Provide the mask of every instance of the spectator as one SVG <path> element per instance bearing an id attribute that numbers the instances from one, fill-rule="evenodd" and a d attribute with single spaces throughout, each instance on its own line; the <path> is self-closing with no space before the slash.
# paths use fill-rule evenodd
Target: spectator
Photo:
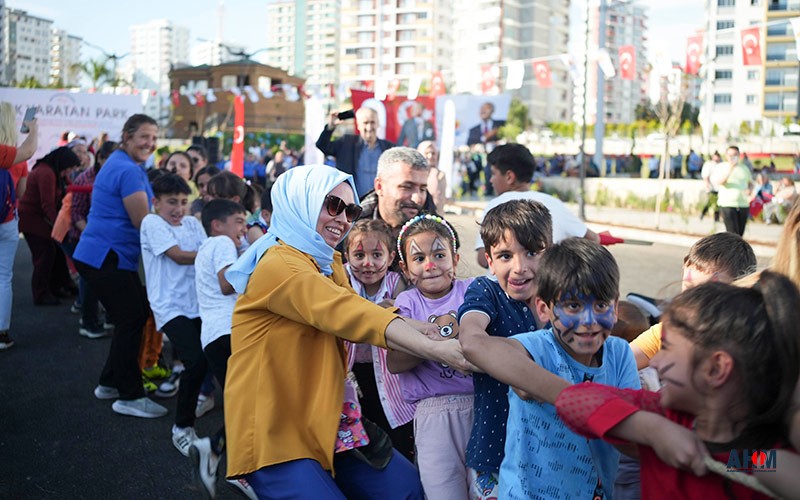
<path id="1" fill-rule="evenodd" d="M 378 167 L 378 160 L 383 152 L 394 146 L 391 142 L 377 138 L 377 132 L 379 127 L 378 114 L 370 108 L 362 107 L 355 114 L 359 135 L 347 134 L 338 139 L 331 141 L 331 137 L 336 127 L 341 121 L 336 112 L 330 114 L 328 121 L 316 143 L 317 148 L 326 155 L 335 157 L 337 169 L 354 176 L 358 197 L 362 198 L 373 189 Z"/>
<path id="2" fill-rule="evenodd" d="M 67 179 L 72 170 L 80 165 L 80 158 L 67 147 L 60 147 L 37 161 L 30 173 L 26 190 L 19 204 L 20 219 L 19 226 L 31 251 L 33 263 L 32 288 L 34 305 L 59 305 L 59 297 L 77 296 L 78 291 L 69 274 L 64 253 L 56 241 L 51 238 L 51 231 L 66 192 Z"/>
<path id="3" fill-rule="evenodd" d="M 10 103 L 3 101 L 0 105 L 0 350 L 5 350 L 15 345 L 9 333 L 10 328 L 13 292 L 12 285 L 14 261 L 19 242 L 17 205 L 19 198 L 25 194 L 27 185 L 28 167 L 26 161 L 32 156 L 38 145 L 38 125 L 35 119 L 24 123 L 29 129 L 28 136 L 21 146 L 17 148 L 17 131 L 14 106 Z"/>

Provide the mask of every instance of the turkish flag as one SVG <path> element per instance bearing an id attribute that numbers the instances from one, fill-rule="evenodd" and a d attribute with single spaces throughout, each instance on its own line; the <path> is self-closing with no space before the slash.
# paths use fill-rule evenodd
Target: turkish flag
<path id="1" fill-rule="evenodd" d="M 636 74 L 636 63 L 635 50 L 633 45 L 624 45 L 619 48 L 618 56 L 621 78 L 628 80 L 635 80 Z"/>
<path id="2" fill-rule="evenodd" d="M 741 39 L 743 63 L 744 66 L 761 65 L 762 63 L 760 37 L 760 27 L 753 27 L 741 31 Z"/>
<path id="3" fill-rule="evenodd" d="M 173 90 L 171 94 L 172 98 L 172 103 L 174 107 L 178 107 L 180 104 L 180 94 L 178 90 Z"/>
<path id="4" fill-rule="evenodd" d="M 544 88 L 548 88 L 552 87 L 552 77 L 551 70 L 548 63 L 545 61 L 533 61 L 533 71 L 539 86 Z"/>
<path id="5" fill-rule="evenodd" d="M 397 95 L 400 85 L 400 80 L 396 78 L 388 81 L 387 98 L 389 100 L 394 100 Z"/>
<path id="6" fill-rule="evenodd" d="M 495 86 L 495 78 L 492 66 L 484 65 L 486 66 L 482 66 L 481 73 L 481 91 L 484 96 L 491 93 Z"/>
<path id="7" fill-rule="evenodd" d="M 687 39 L 685 73 L 691 75 L 696 75 L 699 73 L 700 63 L 700 58 L 702 53 L 703 35 L 695 35 Z"/>
<path id="8" fill-rule="evenodd" d="M 234 98 L 234 123 L 233 142 L 231 156 L 231 172 L 243 178 L 244 144 L 244 124 L 245 120 L 244 99 L 241 95 Z"/>
<path id="9" fill-rule="evenodd" d="M 440 95 L 445 95 L 446 91 L 445 86 L 442 75 L 440 71 L 436 71 L 432 73 L 431 84 L 430 96 L 435 98 Z"/>

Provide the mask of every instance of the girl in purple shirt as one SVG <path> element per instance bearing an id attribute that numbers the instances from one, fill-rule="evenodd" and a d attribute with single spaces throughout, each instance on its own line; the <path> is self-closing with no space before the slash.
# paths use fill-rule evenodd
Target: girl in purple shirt
<path id="1" fill-rule="evenodd" d="M 403 396 L 408 402 L 418 404 L 414 419 L 414 429 L 420 475 L 426 496 L 430 500 L 468 498 L 468 485 L 465 452 L 473 421 L 473 378 L 440 363 L 415 357 L 391 350 L 388 355 L 389 370 L 399 374 Z M 435 215 L 425 214 L 413 218 L 402 227 L 397 242 L 401 269 L 415 288 L 400 293 L 395 302 L 402 316 L 438 324 L 441 341 L 454 342 L 458 334 L 457 312 L 472 279 L 459 280 L 454 277 L 459 257 L 457 252 L 458 240 L 455 231 L 447 221 Z"/>

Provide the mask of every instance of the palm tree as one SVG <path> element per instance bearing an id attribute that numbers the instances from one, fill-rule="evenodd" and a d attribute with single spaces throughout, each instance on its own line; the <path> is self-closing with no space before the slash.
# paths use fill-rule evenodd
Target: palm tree
<path id="1" fill-rule="evenodd" d="M 88 77 L 92 83 L 93 88 L 98 88 L 101 83 L 107 83 L 113 81 L 115 75 L 112 74 L 112 70 L 108 68 L 107 64 L 109 60 L 107 58 L 103 61 L 90 59 L 84 63 L 77 64 L 77 68 L 80 72 Z"/>

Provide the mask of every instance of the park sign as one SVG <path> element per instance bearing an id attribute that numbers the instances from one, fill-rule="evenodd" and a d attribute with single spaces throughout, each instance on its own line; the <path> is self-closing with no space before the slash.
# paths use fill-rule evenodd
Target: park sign
<path id="1" fill-rule="evenodd" d="M 142 112 L 142 104 L 140 96 L 124 95 L 79 93 L 56 90 L 9 88 L 1 88 L 0 93 L 0 101 L 10 102 L 15 109 L 18 128 L 27 108 L 33 106 L 37 108 L 36 116 L 39 127 L 39 137 L 38 148 L 31 160 L 41 158 L 58 145 L 64 132 L 72 132 L 79 136 L 85 136 L 89 142 L 104 132 L 108 134 L 110 140 L 119 141 L 124 123 L 131 115 Z M 20 141 L 24 138 L 21 134 Z"/>

